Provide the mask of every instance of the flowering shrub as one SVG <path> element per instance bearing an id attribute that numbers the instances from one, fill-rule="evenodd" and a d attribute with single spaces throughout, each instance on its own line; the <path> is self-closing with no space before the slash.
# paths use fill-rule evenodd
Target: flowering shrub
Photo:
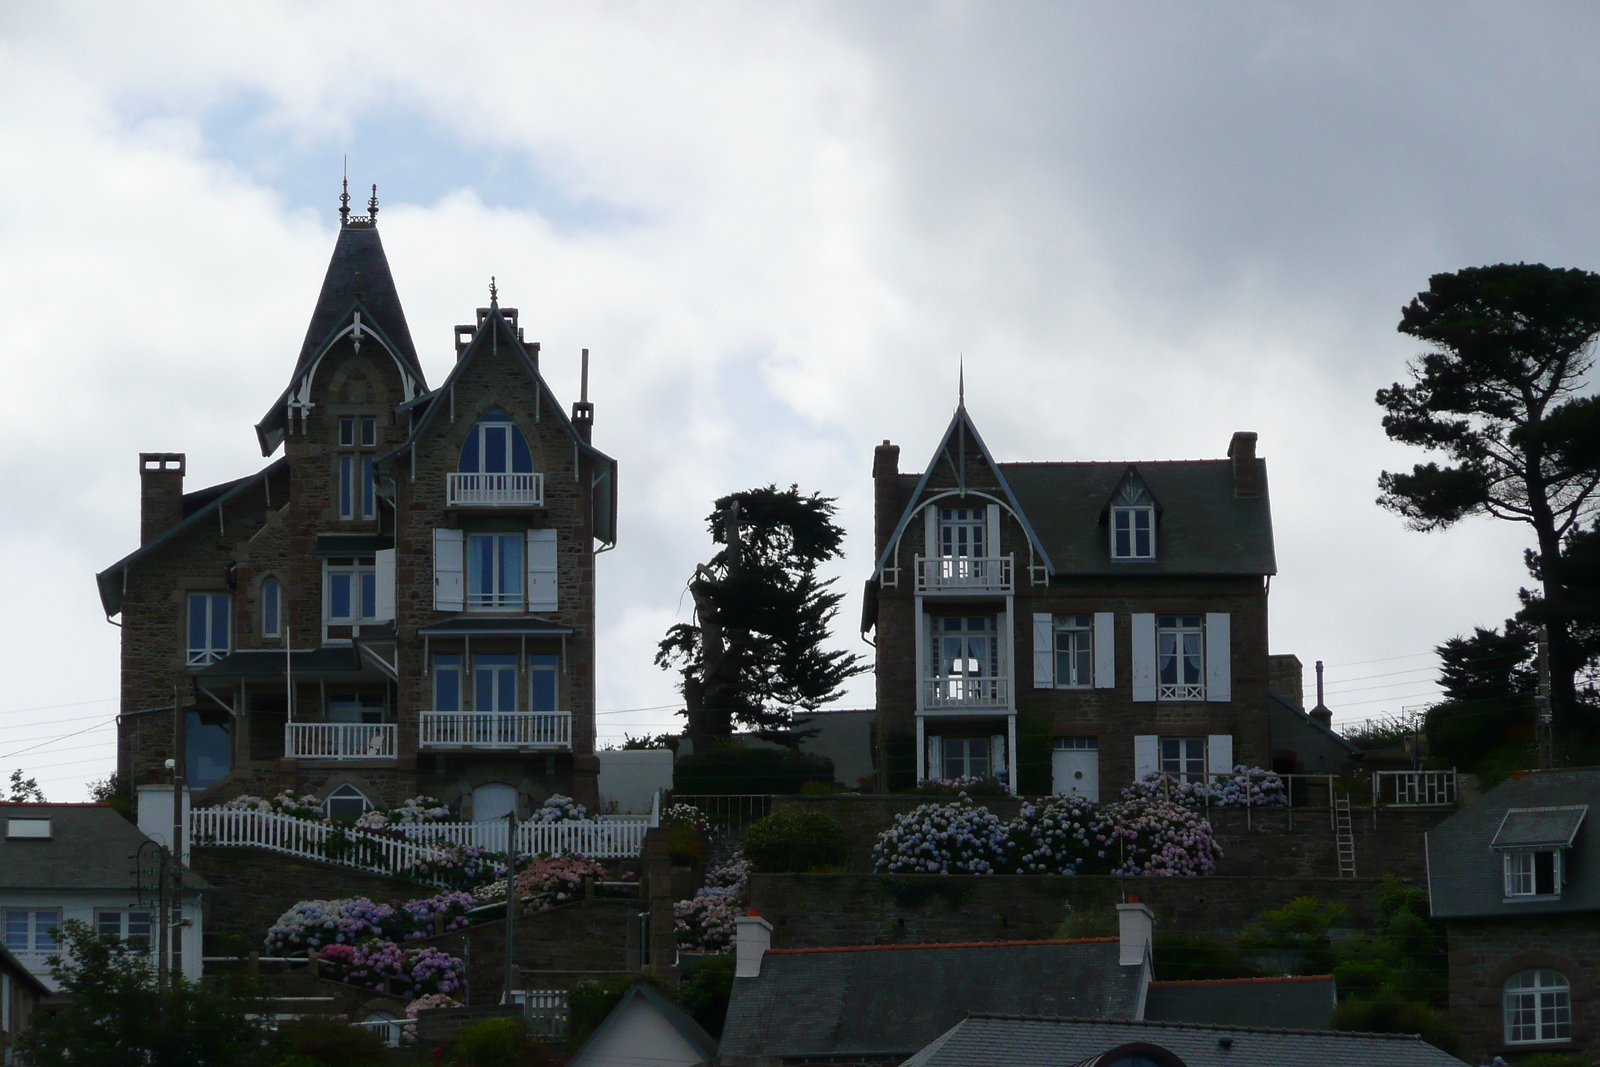
<path id="1" fill-rule="evenodd" d="M 415 1019 L 420 1011 L 441 1008 L 458 1008 L 464 1006 L 462 1002 L 446 994 L 440 993 L 433 993 L 418 997 L 406 1005 L 405 1014 L 408 1018 Z"/>
<path id="2" fill-rule="evenodd" d="M 1006 795 L 1008 791 L 1003 781 L 993 776 L 980 777 L 970 776 L 962 776 L 954 778 L 928 778 L 919 783 L 913 791 L 916 795 L 935 795 L 956 796 L 964 793 L 968 795 Z"/>
<path id="3" fill-rule="evenodd" d="M 665 828 L 680 826 L 689 826 L 703 834 L 709 832 L 710 822 L 706 815 L 694 805 L 685 803 L 674 803 L 660 813 L 660 825 Z"/>
<path id="4" fill-rule="evenodd" d="M 674 926 L 679 951 L 717 953 L 731 951 L 736 928 L 735 921 L 746 907 L 748 882 L 753 865 L 737 850 L 725 864 L 711 868 L 707 873 L 705 883 L 693 898 L 674 903 Z"/>
<path id="5" fill-rule="evenodd" d="M 283 914 L 267 933 L 266 946 L 268 953 L 285 954 L 311 949 L 326 949 L 353 945 L 371 938 L 405 941 L 423 938 L 435 932 L 435 916 L 443 916 L 446 931 L 468 926 L 466 912 L 477 905 L 471 895 L 460 891 L 447 891 L 433 897 L 401 903 L 377 904 L 364 897 L 299 902 Z"/>
<path id="6" fill-rule="evenodd" d="M 355 945 L 332 945 L 318 952 L 319 968 L 328 977 L 362 987 L 409 997 L 418 997 L 430 994 L 448 994 L 462 989 L 465 973 L 464 962 L 435 948 L 404 948 L 392 941 L 370 939 Z"/>
<path id="7" fill-rule="evenodd" d="M 432 845 L 435 855 L 420 861 L 399 875 L 419 880 L 441 881 L 459 888 L 469 890 L 504 877 L 505 864 L 498 856 L 477 846 L 464 846 L 452 843 Z"/>
<path id="8" fill-rule="evenodd" d="M 583 820 L 589 818 L 586 808 L 576 802 L 570 797 L 559 794 L 555 794 L 550 797 L 534 812 L 529 821 L 535 823 L 542 823 Z"/>
<path id="9" fill-rule="evenodd" d="M 254 811 L 271 814 L 282 814 L 300 818 L 326 820 L 326 814 L 318 798 L 310 794 L 296 796 L 291 790 L 285 790 L 276 796 L 267 799 L 246 795 L 239 796 L 222 805 L 223 810 L 235 810 Z"/>
<path id="10" fill-rule="evenodd" d="M 1133 801 L 1158 800 L 1192 808 L 1202 807 L 1208 803 L 1213 806 L 1247 806 L 1288 805 L 1289 799 L 1283 780 L 1277 775 L 1260 767 L 1248 768 L 1241 765 L 1234 768 L 1232 777 L 1212 779 L 1209 785 L 1182 781 L 1163 772 L 1152 772 L 1121 791 L 1123 799 Z"/>
<path id="11" fill-rule="evenodd" d="M 1107 805 L 1102 811 L 1095 835 L 1096 842 L 1104 845 L 1104 858 L 1112 864 L 1111 873 L 1134 875 L 1206 875 L 1215 873 L 1217 860 L 1223 853 L 1214 838 L 1210 824 L 1195 809 L 1157 799 L 1140 798 Z"/>
<path id="12" fill-rule="evenodd" d="M 1107 855 L 1101 829 L 1102 820 L 1095 804 L 1080 796 L 1061 796 L 1040 804 L 1025 804 L 1009 828 L 1011 843 L 1017 856 L 1014 869 L 1020 874 L 1078 874 L 1103 867 Z"/>
<path id="13" fill-rule="evenodd" d="M 1008 827 L 986 808 L 976 806 L 963 794 L 956 803 L 921 805 L 910 813 L 896 816 L 894 826 L 880 835 L 874 849 L 874 869 L 881 873 L 989 874 L 1003 868 L 1009 847 Z"/>
<path id="14" fill-rule="evenodd" d="M 356 820 L 355 826 L 362 829 L 379 830 L 393 827 L 423 825 L 451 820 L 452 813 L 442 800 L 425 795 L 407 799 L 394 809 L 368 811 Z"/>
<path id="15" fill-rule="evenodd" d="M 600 880 L 606 878 L 608 871 L 602 863 L 579 856 L 560 855 L 551 857 L 520 858 L 516 882 L 519 899 L 534 897 L 539 911 L 578 897 L 585 877 Z M 506 894 L 504 875 L 499 880 L 479 887 L 471 895 L 476 905 L 504 901 Z"/>

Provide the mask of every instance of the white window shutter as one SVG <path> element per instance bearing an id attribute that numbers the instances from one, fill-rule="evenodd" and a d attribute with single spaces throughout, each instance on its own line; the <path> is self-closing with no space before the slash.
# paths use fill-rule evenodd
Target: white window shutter
<path id="1" fill-rule="evenodd" d="M 1221 775 L 1230 774 L 1233 770 L 1234 764 L 1232 739 L 1231 735 L 1209 735 L 1207 740 L 1208 770 L 1211 775 Z"/>
<path id="2" fill-rule="evenodd" d="M 938 735 L 929 735 L 926 740 L 927 754 L 927 763 L 926 778 L 943 778 L 942 752 L 942 738 Z"/>
<path id="3" fill-rule="evenodd" d="M 1054 628 L 1053 615 L 1048 613 L 1034 613 L 1033 618 L 1033 667 L 1035 688 L 1054 688 L 1053 666 L 1054 656 Z"/>
<path id="4" fill-rule="evenodd" d="M 938 508 L 930 506 L 924 509 L 924 525 L 925 541 L 924 556 L 930 559 L 937 558 L 939 554 L 938 527 Z"/>
<path id="5" fill-rule="evenodd" d="M 1136 613 L 1131 616 L 1131 647 L 1133 668 L 1132 681 L 1132 699 L 1136 702 L 1152 702 L 1156 701 L 1157 685 L 1155 626 L 1155 615 L 1151 613 Z"/>
<path id="6" fill-rule="evenodd" d="M 1213 702 L 1231 701 L 1231 654 L 1230 617 L 1228 613 L 1207 613 L 1206 618 L 1206 700 Z"/>
<path id="7" fill-rule="evenodd" d="M 553 529 L 539 529 L 527 531 L 527 577 L 528 611 L 552 611 L 558 608 L 557 572 L 557 531 Z"/>
<path id="8" fill-rule="evenodd" d="M 1159 770 L 1159 751 L 1157 735 L 1134 735 L 1134 778 L 1136 782 Z"/>
<path id="9" fill-rule="evenodd" d="M 381 621 L 393 620 L 395 616 L 395 584 L 396 580 L 395 565 L 396 550 L 392 549 L 383 549 L 375 551 L 375 583 L 376 587 L 375 618 Z"/>
<path id="10" fill-rule="evenodd" d="M 997 557 L 1001 555 L 1000 544 L 1000 527 L 1001 511 L 999 506 L 995 504 L 986 505 L 987 535 L 987 542 L 985 548 L 985 555 L 989 557 Z"/>
<path id="11" fill-rule="evenodd" d="M 1006 734 L 998 734 L 990 736 L 991 754 L 991 773 L 997 777 L 1008 774 L 1009 771 Z"/>
<path id="12" fill-rule="evenodd" d="M 1115 659 L 1114 614 L 1109 611 L 1094 614 L 1093 629 L 1093 654 L 1094 660 L 1093 686 L 1098 689 L 1109 689 L 1115 687 Z"/>
<path id="13" fill-rule="evenodd" d="M 434 573 L 435 579 L 434 608 L 438 611 L 464 611 L 464 535 L 462 530 L 435 528 L 434 533 Z"/>

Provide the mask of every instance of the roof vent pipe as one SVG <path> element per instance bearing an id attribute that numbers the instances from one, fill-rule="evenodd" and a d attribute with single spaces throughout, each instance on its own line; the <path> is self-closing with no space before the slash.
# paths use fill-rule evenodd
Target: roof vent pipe
<path id="1" fill-rule="evenodd" d="M 1324 704 L 1324 674 L 1323 661 L 1318 660 L 1315 665 L 1316 677 L 1317 702 L 1315 706 L 1309 713 L 1311 717 L 1326 727 L 1331 729 L 1332 711 Z"/>

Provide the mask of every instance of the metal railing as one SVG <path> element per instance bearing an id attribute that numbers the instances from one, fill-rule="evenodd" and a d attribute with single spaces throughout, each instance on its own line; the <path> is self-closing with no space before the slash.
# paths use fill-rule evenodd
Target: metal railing
<path id="1" fill-rule="evenodd" d="M 420 714 L 419 746 L 424 748 L 551 749 L 567 750 L 571 748 L 571 712 L 451 712 L 427 711 Z"/>
<path id="2" fill-rule="evenodd" d="M 922 685 L 921 709 L 1007 709 L 1010 704 L 1010 677 L 981 678 L 960 677 L 956 678 L 924 678 Z"/>
<path id="3" fill-rule="evenodd" d="M 748 825 L 771 814 L 773 796 L 764 794 L 748 795 L 737 794 L 723 795 L 683 795 L 675 794 L 670 797 L 670 803 L 691 805 L 705 815 L 714 834 L 726 837 L 739 837 Z"/>
<path id="4" fill-rule="evenodd" d="M 513 989 L 510 994 L 511 1003 L 522 1005 L 530 1036 L 548 1038 L 565 1038 L 569 1032 L 569 995 L 566 989 Z"/>
<path id="5" fill-rule="evenodd" d="M 396 758 L 397 726 L 391 723 L 313 723 L 295 722 L 287 724 L 285 736 L 285 757 L 304 759 L 392 759 Z"/>
<path id="6" fill-rule="evenodd" d="M 416 1020 L 401 1018 L 359 1020 L 354 1025 L 376 1032 L 388 1047 L 398 1047 L 402 1042 L 409 1043 L 416 1041 Z"/>
<path id="7" fill-rule="evenodd" d="M 1375 771 L 1372 776 L 1372 802 L 1374 810 L 1381 806 L 1392 807 L 1453 807 L 1457 801 L 1457 773 L 1455 769 L 1445 770 Z"/>
<path id="8" fill-rule="evenodd" d="M 1013 556 L 981 557 L 924 557 L 918 554 L 915 558 L 918 593 L 938 593 L 943 592 L 964 593 L 1001 594 L 1011 592 L 1013 584 Z"/>
<path id="9" fill-rule="evenodd" d="M 447 476 L 447 506 L 510 506 L 537 507 L 543 505 L 544 474 L 540 473 L 484 473 L 450 472 Z"/>

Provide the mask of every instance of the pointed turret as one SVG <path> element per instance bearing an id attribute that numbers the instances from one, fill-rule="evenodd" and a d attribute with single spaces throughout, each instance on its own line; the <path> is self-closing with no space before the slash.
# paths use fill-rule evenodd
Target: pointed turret
<path id="1" fill-rule="evenodd" d="M 390 355 L 409 384 L 407 399 L 426 390 L 425 380 L 375 222 L 378 196 L 374 185 L 367 216 L 349 216 L 347 191 L 341 196 L 341 227 L 289 386 L 256 428 L 265 455 L 271 455 L 289 428 L 290 409 L 301 404 L 318 361 L 337 338 L 349 333 L 356 342 L 375 342 Z"/>

